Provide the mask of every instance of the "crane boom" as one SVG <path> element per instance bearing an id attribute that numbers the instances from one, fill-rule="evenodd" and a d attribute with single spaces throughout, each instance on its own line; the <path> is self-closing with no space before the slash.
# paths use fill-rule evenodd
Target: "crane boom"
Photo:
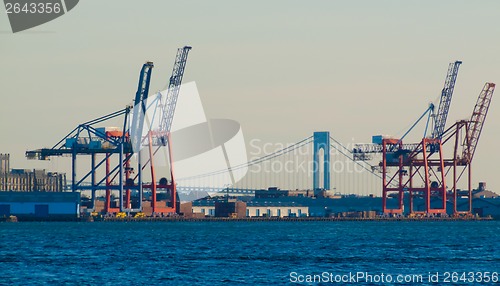
<path id="1" fill-rule="evenodd" d="M 134 102 L 133 117 L 131 125 L 132 145 L 135 151 L 140 150 L 140 146 L 141 142 L 142 132 L 144 121 L 144 117 L 146 110 L 145 102 L 148 96 L 152 69 L 154 66 L 152 62 L 146 62 L 143 66 L 140 73 L 138 87 L 135 98 Z"/>
<path id="2" fill-rule="evenodd" d="M 176 105 L 181 83 L 183 77 L 189 51 L 191 50 L 191 46 L 184 46 L 183 48 L 179 48 L 177 52 L 172 74 L 170 78 L 166 98 L 166 102 L 163 107 L 162 118 L 160 122 L 160 126 L 159 130 L 164 134 L 170 132 L 173 120 Z M 164 142 L 166 140 L 161 140 Z"/>
<path id="3" fill-rule="evenodd" d="M 485 83 L 485 84 L 478 98 L 477 102 L 475 106 L 470 120 L 468 123 L 468 127 L 466 136 L 464 140 L 463 158 L 469 163 L 472 161 L 474 155 L 489 108 L 495 87 L 495 83 Z"/>
<path id="4" fill-rule="evenodd" d="M 449 64 L 448 72 L 446 77 L 445 84 L 442 90 L 438 111 L 435 117 L 434 128 L 432 134 L 432 138 L 441 139 L 442 135 L 444 131 L 449 110 L 456 80 L 458 73 L 459 66 L 463 63 L 460 61 L 456 61 Z"/>

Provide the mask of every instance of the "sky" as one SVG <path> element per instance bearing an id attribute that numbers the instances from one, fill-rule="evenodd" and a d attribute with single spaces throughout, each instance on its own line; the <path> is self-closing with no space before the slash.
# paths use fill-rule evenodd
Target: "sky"
<path id="1" fill-rule="evenodd" d="M 155 62 L 150 91 L 166 88 L 171 71 L 176 49 L 185 45 L 192 46 L 183 82 L 196 81 L 208 118 L 232 118 L 241 124 L 246 141 L 257 139 L 267 142 L 293 143 L 309 136 L 315 131 L 330 131 L 332 136 L 343 143 L 370 142 L 372 135 L 381 134 L 401 136 L 425 110 L 430 102 L 438 102 L 449 62 L 462 60 L 447 125 L 459 119 L 469 118 L 479 93 L 485 82 L 500 82 L 500 1 L 411 1 L 191 1 L 82 0 L 72 11 L 53 21 L 26 31 L 12 34 L 6 14 L 0 12 L 0 135 L 0 153 L 11 153 L 11 168 L 56 168 L 52 162 L 27 161 L 24 156 L 25 151 L 53 145 L 80 123 L 120 109 L 131 102 L 134 96 L 140 67 L 147 60 Z M 499 192 L 496 162 L 500 162 L 500 153 L 495 151 L 499 139 L 500 107 L 494 97 L 473 163 L 474 183 L 486 181 L 490 190 Z M 419 140 L 422 133 L 411 134 L 408 140 Z"/>

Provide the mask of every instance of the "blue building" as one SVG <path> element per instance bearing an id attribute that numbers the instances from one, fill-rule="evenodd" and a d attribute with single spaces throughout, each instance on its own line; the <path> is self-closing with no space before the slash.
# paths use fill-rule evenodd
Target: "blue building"
<path id="1" fill-rule="evenodd" d="M 7 217 L 11 215 L 17 216 L 21 220 L 25 219 L 30 220 L 75 219 L 79 217 L 80 211 L 80 193 L 76 192 L 11 192 L 0 192 L 0 217 Z"/>

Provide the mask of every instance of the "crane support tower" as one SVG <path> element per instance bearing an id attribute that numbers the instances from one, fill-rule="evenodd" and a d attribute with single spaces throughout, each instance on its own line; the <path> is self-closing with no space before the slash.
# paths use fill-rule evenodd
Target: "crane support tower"
<path id="1" fill-rule="evenodd" d="M 413 145 L 411 149 L 406 149 L 400 139 L 383 139 L 382 144 L 382 160 L 381 165 L 382 169 L 383 187 L 382 192 L 383 212 L 386 214 L 403 214 L 404 210 L 404 195 L 408 194 L 410 198 L 409 211 L 411 215 L 423 215 L 446 214 L 446 183 L 444 169 L 444 156 L 441 139 L 423 138 L 420 143 Z M 419 198 L 424 199 L 424 210 L 415 210 L 414 205 L 414 198 Z M 389 209 L 387 201 L 395 196 L 398 201 L 397 207 Z M 431 199 L 437 199 L 441 202 L 439 206 L 431 205 Z M 392 168 L 396 167 L 398 171 L 394 172 L 388 171 Z"/>

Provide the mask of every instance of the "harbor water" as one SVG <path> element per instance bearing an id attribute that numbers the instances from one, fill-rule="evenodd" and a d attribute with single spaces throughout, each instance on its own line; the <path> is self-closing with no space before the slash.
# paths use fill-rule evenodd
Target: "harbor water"
<path id="1" fill-rule="evenodd" d="M 493 284 L 491 273 L 500 272 L 500 221 L 415 221 L 267 222 L 255 222 L 38 222 L 0 223 L 0 284 L 5 285 L 269 285 L 273 284 L 286 285 L 297 283 L 304 284 L 332 284 L 437 285 L 446 284 L 443 279 L 456 279 L 452 285 L 472 285 L 479 282 L 478 276 L 489 277 L 489 284 Z M 361 278 L 353 282 L 352 277 Z M 400 278 L 408 281 L 395 281 Z"/>

